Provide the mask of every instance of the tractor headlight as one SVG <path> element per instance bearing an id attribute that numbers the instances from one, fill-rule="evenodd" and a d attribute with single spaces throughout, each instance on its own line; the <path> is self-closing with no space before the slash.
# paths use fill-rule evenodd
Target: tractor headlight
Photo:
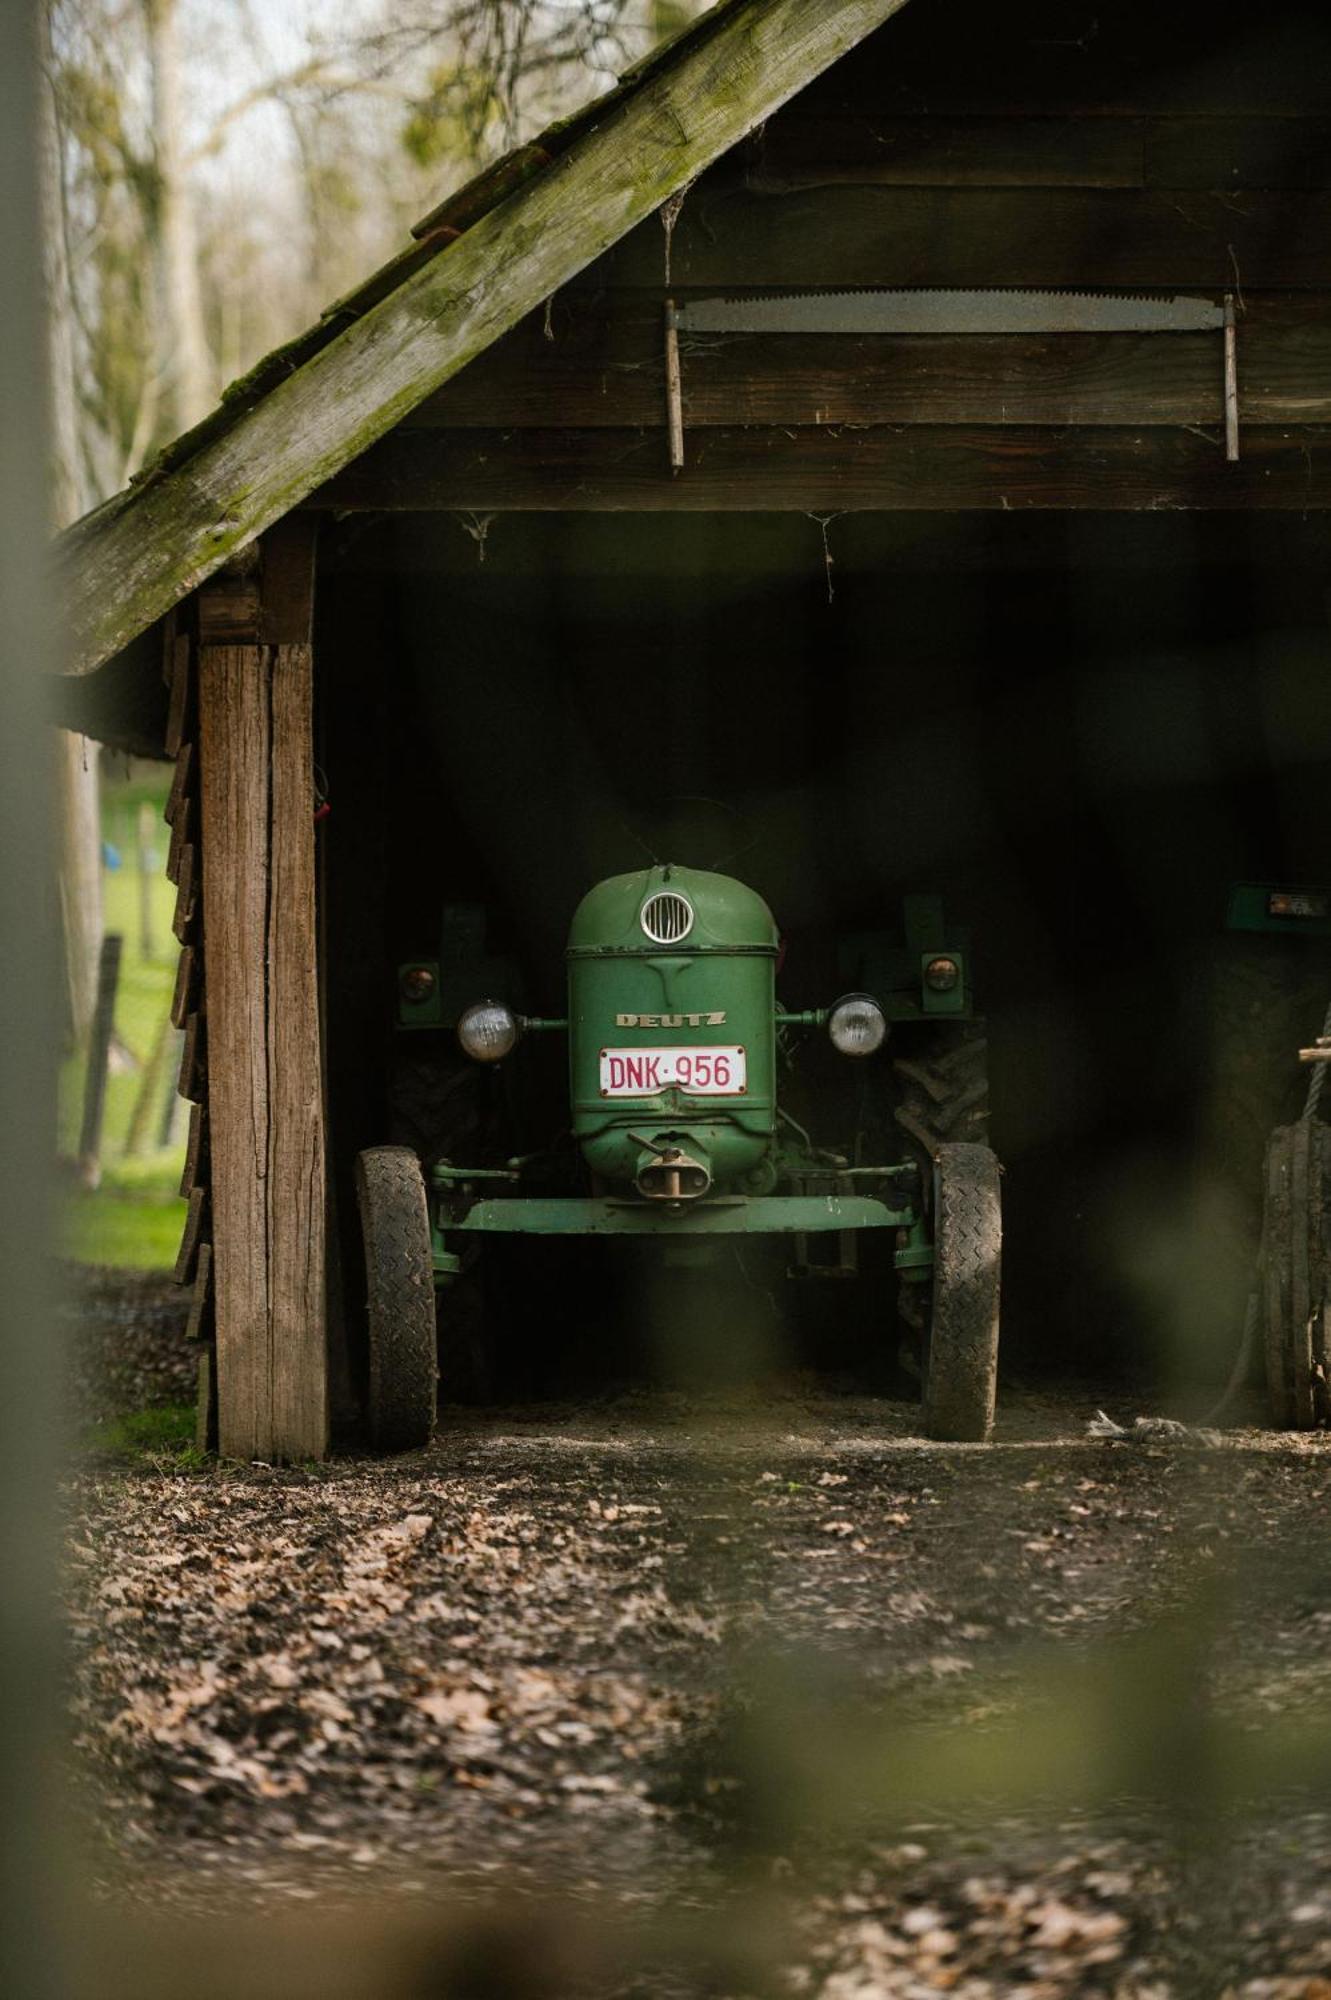
<path id="1" fill-rule="evenodd" d="M 876 1001 L 868 995 L 852 994 L 841 999 L 833 1006 L 828 1019 L 828 1031 L 834 1047 L 844 1055 L 857 1057 L 871 1055 L 882 1045 L 887 1033 L 887 1022 L 882 1010 Z"/>
<path id="2" fill-rule="evenodd" d="M 458 1040 L 465 1053 L 478 1062 L 496 1062 L 510 1054 L 518 1042 L 521 1026 L 520 1018 L 500 1002 L 485 1000 L 470 1005 L 462 1014 L 457 1025 Z"/>
<path id="3" fill-rule="evenodd" d="M 956 989 L 961 976 L 960 967 L 956 960 L 946 955 L 940 955 L 929 960 L 924 967 L 923 975 L 926 986 L 934 992 L 947 992 Z"/>
<path id="4" fill-rule="evenodd" d="M 399 985 L 402 998 L 411 1005 L 423 1005 L 434 994 L 437 983 L 436 974 L 429 965 L 413 965 L 404 968 L 400 974 Z"/>

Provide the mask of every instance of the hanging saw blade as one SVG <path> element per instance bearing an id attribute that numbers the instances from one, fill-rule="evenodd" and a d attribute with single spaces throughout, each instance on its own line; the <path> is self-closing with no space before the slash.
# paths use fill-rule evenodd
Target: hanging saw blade
<path id="1" fill-rule="evenodd" d="M 1025 289 L 901 288 L 694 299 L 676 307 L 679 333 L 915 334 L 985 334 L 1213 331 L 1224 326 L 1224 305 L 1204 298 Z"/>

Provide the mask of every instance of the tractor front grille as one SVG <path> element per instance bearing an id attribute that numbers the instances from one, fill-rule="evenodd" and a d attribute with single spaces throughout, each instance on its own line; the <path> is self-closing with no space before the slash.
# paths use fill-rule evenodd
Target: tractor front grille
<path id="1" fill-rule="evenodd" d="M 687 936 L 693 925 L 694 913 L 691 905 L 683 895 L 673 891 L 662 891 L 651 896 L 642 908 L 640 919 L 643 931 L 654 943 L 666 945 L 679 943 Z"/>

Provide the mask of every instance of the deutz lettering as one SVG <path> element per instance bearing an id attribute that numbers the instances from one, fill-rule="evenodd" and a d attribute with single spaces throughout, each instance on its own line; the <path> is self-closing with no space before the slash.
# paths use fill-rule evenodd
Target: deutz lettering
<path id="1" fill-rule="evenodd" d="M 703 1012 L 660 1014 L 619 1013 L 616 1017 L 616 1025 L 621 1028 L 643 1028 L 647 1029 L 713 1026 L 725 1025 L 727 1013 L 723 1010 L 716 1012 Z"/>

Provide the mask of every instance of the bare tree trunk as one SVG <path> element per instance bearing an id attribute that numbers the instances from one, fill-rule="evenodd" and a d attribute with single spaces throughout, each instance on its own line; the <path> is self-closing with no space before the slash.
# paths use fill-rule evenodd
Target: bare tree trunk
<path id="1" fill-rule="evenodd" d="M 39 101 L 40 166 L 43 234 L 43 270 L 46 310 L 48 378 L 48 426 L 51 448 L 50 508 L 53 529 L 60 530 L 84 513 L 88 498 L 81 467 L 73 311 L 61 139 L 56 112 L 50 26 L 50 0 L 43 0 L 40 15 L 41 55 L 45 75 Z"/>
<path id="2" fill-rule="evenodd" d="M 39 101 L 40 170 L 43 217 L 43 274 L 46 303 L 48 428 L 51 445 L 50 510 L 54 529 L 66 526 L 84 511 L 88 496 L 81 469 L 74 336 L 61 145 L 52 84 L 49 0 L 44 0 L 39 17 L 44 78 Z M 83 738 L 58 730 L 54 766 L 58 837 L 57 862 L 71 1029 L 75 1043 L 82 1046 L 93 1015 L 102 931 L 101 849 L 97 750 Z"/>
<path id="3" fill-rule="evenodd" d="M 161 425 L 168 438 L 198 421 L 212 404 L 213 373 L 204 320 L 194 208 L 184 163 L 182 80 L 179 46 L 179 0 L 142 0 L 148 46 L 155 155 L 154 197 L 150 219 L 154 269 L 158 367 L 162 386 Z"/>
<path id="4" fill-rule="evenodd" d="M 98 745 L 83 737 L 62 729 L 55 733 L 55 787 L 57 803 L 59 888 L 71 1033 L 77 1046 L 83 1047 L 94 1011 L 103 923 Z"/>

